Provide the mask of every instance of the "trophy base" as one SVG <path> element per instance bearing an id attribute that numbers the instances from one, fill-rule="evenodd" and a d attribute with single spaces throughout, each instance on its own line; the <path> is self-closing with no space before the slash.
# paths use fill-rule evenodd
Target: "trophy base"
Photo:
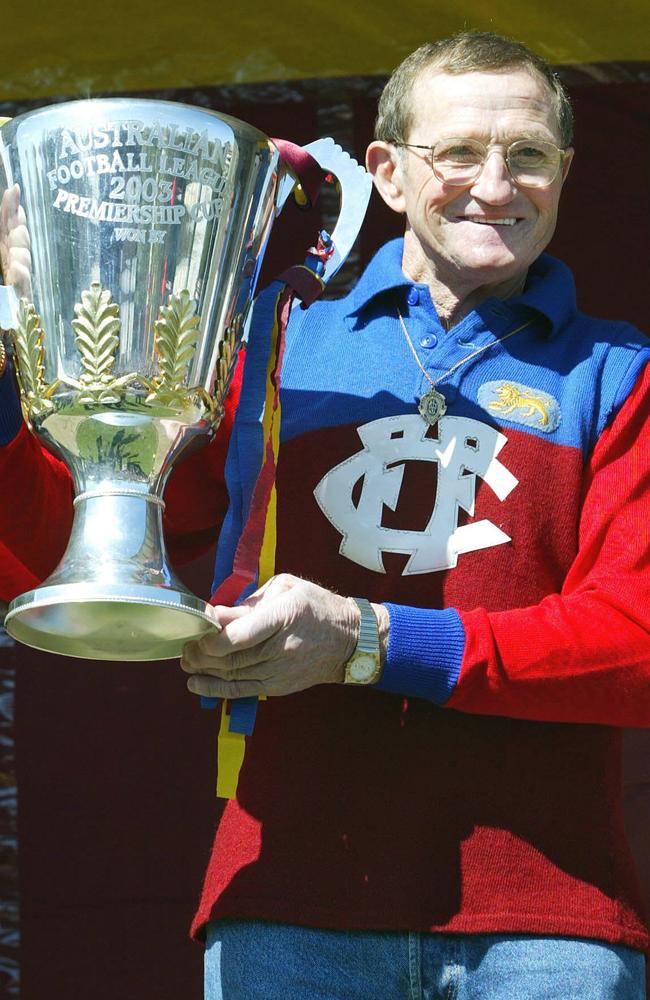
<path id="1" fill-rule="evenodd" d="M 6 631 L 18 641 L 39 650 L 81 658 L 115 661 L 141 661 L 179 658 L 185 643 L 217 629 L 206 613 L 207 604 L 192 595 L 173 590 L 136 585 L 126 586 L 85 583 L 41 587 L 23 594 L 11 603 L 5 621 Z"/>

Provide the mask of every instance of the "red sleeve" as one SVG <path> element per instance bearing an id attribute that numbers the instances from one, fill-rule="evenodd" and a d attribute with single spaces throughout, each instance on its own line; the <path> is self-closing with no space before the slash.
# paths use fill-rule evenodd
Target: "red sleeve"
<path id="1" fill-rule="evenodd" d="M 560 593 L 547 596 L 536 606 L 494 613 L 479 609 L 461 615 L 467 636 L 459 681 L 446 706 L 467 712 L 508 716 L 527 719 L 609 724 L 619 726 L 650 726 L 650 419 L 650 364 L 612 423 L 601 436 L 586 470 L 584 498 L 579 529 L 579 550 Z"/>
<path id="2" fill-rule="evenodd" d="M 0 450 L 0 599 L 7 601 L 46 578 L 57 565 L 65 550 L 72 525 L 72 480 L 64 464 L 49 453 L 23 425 L 13 441 Z M 225 405 L 225 415 L 213 441 L 180 464 L 172 473 L 165 494 L 167 506 L 164 517 L 165 534 L 172 562 L 190 561 L 211 546 L 226 509 L 227 497 L 224 481 L 224 468 L 229 436 L 241 386 L 242 351 Z"/>
<path id="3" fill-rule="evenodd" d="M 178 564 L 192 560 L 213 546 L 228 505 L 228 496 L 224 476 L 225 463 L 232 426 L 240 395 L 244 355 L 245 351 L 241 349 L 226 401 L 224 416 L 213 441 L 206 447 L 195 452 L 173 470 L 165 491 L 166 508 L 164 518 L 165 536 L 171 560 Z"/>
<path id="4" fill-rule="evenodd" d="M 13 554 L 4 544 L 0 541 L 0 600 L 8 602 L 18 594 L 36 587 L 39 581 Z"/>
<path id="5" fill-rule="evenodd" d="M 54 568 L 63 554 L 70 532 L 72 520 L 72 485 L 71 478 L 65 466 L 42 447 L 24 424 L 12 442 L 0 449 L 0 488 L 2 497 L 0 523 L 0 598 L 7 601 L 45 578 Z"/>

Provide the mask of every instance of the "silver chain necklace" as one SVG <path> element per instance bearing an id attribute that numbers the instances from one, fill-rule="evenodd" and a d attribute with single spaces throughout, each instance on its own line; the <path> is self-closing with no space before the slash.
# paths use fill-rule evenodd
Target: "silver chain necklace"
<path id="1" fill-rule="evenodd" d="M 397 307 L 397 314 L 409 347 L 420 370 L 432 387 L 421 396 L 418 402 L 418 409 L 420 414 L 429 425 L 434 425 L 447 411 L 447 403 L 444 395 L 436 388 L 442 381 L 467 362 L 524 329 L 532 323 L 532 319 L 485 345 L 475 350 L 457 362 L 436 379 L 432 378 L 421 363 L 410 337 L 399 307 Z"/>

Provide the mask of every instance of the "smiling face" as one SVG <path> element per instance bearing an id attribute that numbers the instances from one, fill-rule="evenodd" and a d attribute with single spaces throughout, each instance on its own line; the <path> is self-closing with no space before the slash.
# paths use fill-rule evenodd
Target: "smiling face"
<path id="1" fill-rule="evenodd" d="M 403 266 L 406 274 L 414 280 L 447 287 L 458 302 L 479 292 L 507 297 L 521 288 L 527 269 L 548 244 L 555 229 L 560 191 L 573 153 L 568 152 L 558 177 L 547 188 L 518 187 L 510 176 L 504 157 L 505 149 L 491 150 L 479 177 L 465 188 L 453 187 L 438 180 L 432 172 L 430 155 L 426 150 L 400 149 L 376 142 L 370 146 L 368 162 L 382 196 L 397 211 L 406 213 L 407 221 Z M 485 144 L 508 144 L 520 138 L 536 138 L 560 144 L 554 100 L 544 81 L 524 68 L 503 71 L 454 74 L 425 70 L 416 81 L 411 98 L 413 112 L 410 132 L 405 141 L 428 146 L 448 137 L 474 138 Z"/>

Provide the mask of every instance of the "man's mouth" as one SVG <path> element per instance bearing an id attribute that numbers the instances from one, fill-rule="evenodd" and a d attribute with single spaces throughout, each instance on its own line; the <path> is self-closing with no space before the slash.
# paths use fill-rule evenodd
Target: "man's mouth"
<path id="1" fill-rule="evenodd" d="M 513 217 L 508 217 L 490 218 L 482 216 L 467 215 L 461 217 L 461 220 L 483 225 L 502 226 L 514 226 L 520 219 Z"/>

